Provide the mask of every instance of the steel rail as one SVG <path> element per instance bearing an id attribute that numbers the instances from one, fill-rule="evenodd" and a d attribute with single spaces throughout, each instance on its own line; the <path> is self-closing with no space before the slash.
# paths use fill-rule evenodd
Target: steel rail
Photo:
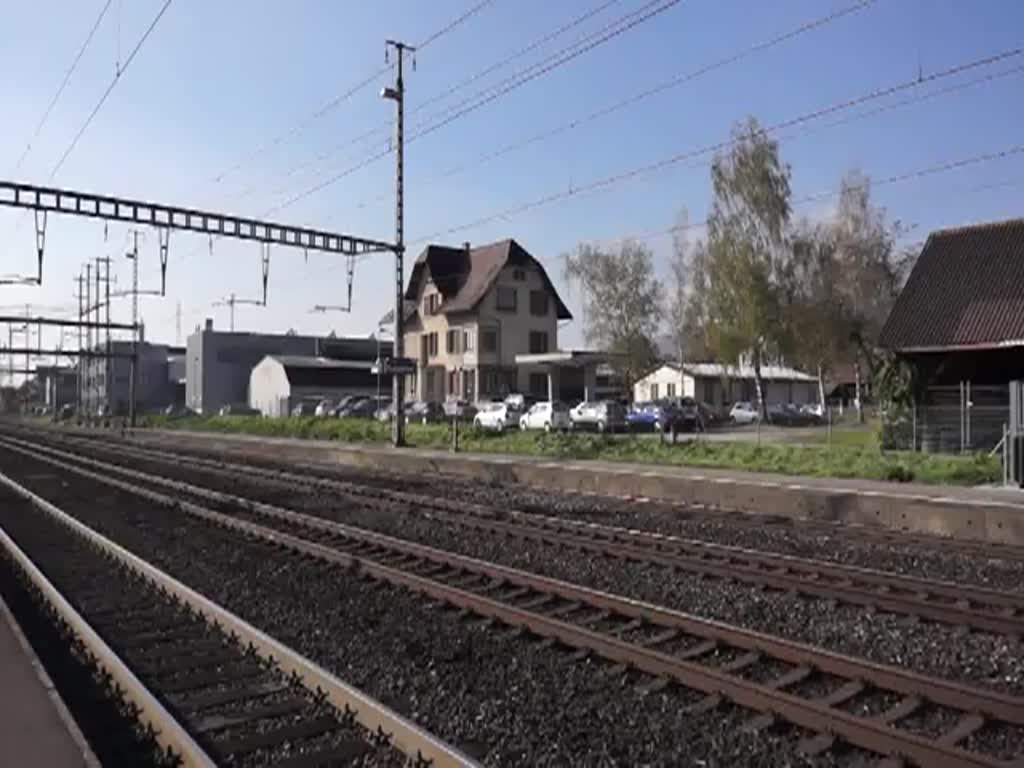
<path id="1" fill-rule="evenodd" d="M 1006 762 L 954 746 L 985 725 L 985 717 L 1017 725 L 1024 724 L 1024 700 L 819 650 L 588 589 L 357 530 L 351 533 L 363 541 L 421 563 L 430 556 L 510 585 L 520 583 L 540 592 L 580 598 L 595 606 L 610 606 L 620 615 L 675 623 L 683 628 L 714 633 L 730 646 L 745 647 L 848 679 L 858 692 L 867 683 L 904 696 L 891 718 L 862 718 L 837 709 L 828 700 L 808 700 L 784 691 L 781 677 L 778 685 L 752 683 L 732 673 L 708 667 L 610 636 L 379 562 L 373 556 L 356 555 L 214 511 L 17 446 L 14 450 L 70 472 L 186 512 L 217 524 L 406 588 L 469 611 L 635 668 L 652 675 L 704 692 L 710 699 L 723 696 L 752 709 L 776 716 L 819 734 L 816 743 L 827 748 L 835 737 L 879 754 L 904 756 L 923 766 L 1007 766 Z M 915 711 L 926 700 L 963 713 L 954 728 L 939 738 L 926 738 L 895 728 L 895 722 Z M 345 526 L 207 489 L 193 488 L 184 492 L 239 504 L 247 510 L 318 527 L 346 530 Z M 159 484 L 188 488 L 188 484 L 150 477 Z M 134 472 L 106 464 L 107 468 L 124 473 Z M 104 464 L 90 459 L 74 459 L 87 464 Z"/>
<path id="2" fill-rule="evenodd" d="M 792 519 L 768 516 L 749 509 L 744 510 L 726 507 L 711 507 L 655 498 L 648 502 L 662 506 L 677 507 L 692 515 L 696 514 L 711 522 L 723 522 L 745 528 L 761 528 L 776 526 L 781 521 L 788 526 L 798 521 L 801 531 L 873 544 L 881 543 L 897 546 L 917 545 L 946 552 L 1018 561 L 1024 561 L 1024 547 L 1005 543 L 956 539 L 938 534 L 921 533 L 907 530 L 894 530 L 868 525 L 836 522 L 804 517 Z M 133 445 L 145 445 L 157 442 L 170 443 L 183 438 L 182 434 L 163 430 L 137 430 L 127 435 Z M 274 464 L 274 457 L 254 449 L 250 443 L 228 448 L 220 447 L 241 460 L 259 460 Z M 74 434 L 85 440 L 110 443 L 108 437 L 76 430 L 61 429 L 61 435 Z M 310 466 L 311 471 L 331 472 L 333 465 L 321 462 Z M 375 466 L 374 471 L 386 474 L 401 482 L 401 474 Z M 204 450 L 199 448 L 174 444 L 180 450 Z M 274 439 L 259 444 L 264 448 L 272 448 Z M 43 426 L 38 431 L 53 433 L 55 428 Z M 466 478 L 448 475 L 455 481 L 466 482 Z M 579 493 L 572 495 L 584 498 L 593 494 Z"/>
<path id="3" fill-rule="evenodd" d="M 50 581 L 0 525 L 0 543 L 60 617 L 66 623 L 121 690 L 127 699 L 139 709 L 138 717 L 142 723 L 152 729 L 156 742 L 165 750 L 179 757 L 184 768 L 215 768 L 216 764 L 169 712 Z M 25 497 L 28 491 L 0 472 L 0 484 Z"/>
<path id="4" fill-rule="evenodd" d="M 15 481 L 0 473 L 0 482 L 34 505 L 178 599 L 209 621 L 236 635 L 241 643 L 252 647 L 264 659 L 271 660 L 286 674 L 297 676 L 302 685 L 314 692 L 323 691 L 329 701 L 341 712 L 354 711 L 356 720 L 370 733 L 382 732 L 388 734 L 395 747 L 413 760 L 428 761 L 437 768 L 477 768 L 478 763 L 327 671 L 309 659 L 271 637 L 231 612 L 102 535 Z M 207 757 L 207 762 L 193 762 L 186 765 L 215 766 Z M 0 528 L 0 535 L 6 539 L 6 534 Z"/>
<path id="5" fill-rule="evenodd" d="M 164 451 L 135 448 L 128 450 L 112 444 L 93 444 L 98 450 L 135 457 L 150 456 L 226 474 L 245 473 L 254 483 L 291 483 L 331 489 L 373 507 L 388 507 L 382 496 L 414 507 L 421 506 L 444 511 L 439 517 L 455 525 L 637 561 L 787 591 L 998 634 L 1024 636 L 1024 596 L 973 586 L 917 578 L 883 571 L 641 531 L 516 511 L 494 510 L 480 505 L 403 491 L 371 487 L 336 479 L 307 477 L 283 470 L 269 470 Z M 936 597 L 945 598 L 948 602 L 934 602 Z M 981 610 L 980 605 L 998 610 Z M 503 516 L 519 522 L 508 522 Z"/>
<path id="6" fill-rule="evenodd" d="M 896 530 L 870 525 L 831 521 L 807 517 L 783 518 L 760 514 L 755 510 L 715 506 L 693 505 L 668 499 L 654 498 L 646 501 L 661 506 L 677 507 L 691 514 L 698 514 L 712 522 L 725 522 L 743 527 L 760 529 L 780 523 L 790 527 L 798 523 L 802 531 L 819 532 L 825 535 L 875 544 L 881 542 L 898 546 L 913 544 L 953 552 L 1020 561 L 1024 560 L 1024 546 L 995 542 L 959 539 L 939 534 L 922 533 L 903 529 Z M 176 433 L 166 430 L 138 430 L 130 436 L 135 444 L 186 439 L 180 432 Z M 232 436 L 240 439 L 237 446 L 227 449 L 244 458 L 261 458 L 265 461 L 273 461 L 275 457 L 255 449 L 251 441 L 245 442 L 245 436 Z M 273 449 L 274 440 L 288 440 L 284 438 L 272 438 L 259 445 L 264 449 Z M 570 494 L 583 499 L 596 494 L 583 492 Z M 384 472 L 400 479 L 400 474 L 375 467 L 375 471 Z M 329 471 L 332 465 L 321 461 L 320 470 Z M 449 475 L 453 480 L 467 482 L 467 477 Z M 541 492 L 549 490 L 542 486 L 534 486 Z M 203 438 L 200 433 L 188 438 Z"/>

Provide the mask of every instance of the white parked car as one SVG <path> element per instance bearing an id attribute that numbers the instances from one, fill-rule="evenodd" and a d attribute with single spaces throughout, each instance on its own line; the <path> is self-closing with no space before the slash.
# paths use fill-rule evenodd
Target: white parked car
<path id="1" fill-rule="evenodd" d="M 318 417 L 327 417 L 331 415 L 334 408 L 335 408 L 336 404 L 330 400 L 324 399 L 317 404 L 314 413 L 314 415 Z"/>
<path id="2" fill-rule="evenodd" d="M 519 424 L 521 430 L 542 429 L 547 432 L 554 430 L 566 430 L 570 427 L 569 409 L 564 403 L 558 402 L 542 401 L 535 404 L 525 413 L 520 417 Z"/>
<path id="3" fill-rule="evenodd" d="M 729 414 L 730 420 L 738 424 L 749 424 L 759 420 L 760 415 L 756 406 L 750 402 L 736 402 L 732 407 Z"/>
<path id="4" fill-rule="evenodd" d="M 509 428 L 515 428 L 519 422 L 520 413 L 511 406 L 503 402 L 483 404 L 474 417 L 473 423 L 476 428 L 501 432 Z"/>

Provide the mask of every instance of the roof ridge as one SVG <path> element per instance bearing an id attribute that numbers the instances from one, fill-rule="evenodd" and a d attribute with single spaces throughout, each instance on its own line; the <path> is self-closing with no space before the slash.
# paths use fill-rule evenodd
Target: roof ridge
<path id="1" fill-rule="evenodd" d="M 971 231 L 977 231 L 987 229 L 994 229 L 1004 227 L 1024 225 L 1024 216 L 1009 219 L 981 222 L 970 224 L 965 224 L 933 230 L 929 236 L 956 234 Z"/>

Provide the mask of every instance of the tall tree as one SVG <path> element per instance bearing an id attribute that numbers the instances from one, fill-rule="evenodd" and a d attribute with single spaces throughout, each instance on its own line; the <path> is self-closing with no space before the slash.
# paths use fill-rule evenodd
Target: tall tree
<path id="1" fill-rule="evenodd" d="M 792 288 L 789 315 L 789 320 L 793 336 L 792 360 L 805 369 L 815 371 L 818 379 L 819 402 L 825 404 L 824 380 L 839 360 L 845 357 L 849 346 L 849 319 L 838 294 L 839 265 L 837 260 L 835 236 L 831 223 L 814 225 L 802 221 L 795 229 L 791 237 L 793 258 L 792 273 Z"/>
<path id="2" fill-rule="evenodd" d="M 571 253 L 565 255 L 565 275 L 568 283 L 579 285 L 582 291 L 584 315 L 584 334 L 587 341 L 616 354 L 615 367 L 629 388 L 650 366 L 657 357 L 653 339 L 661 321 L 663 290 L 654 273 L 653 256 L 649 249 L 634 241 L 625 241 L 617 248 L 605 248 L 590 244 L 581 244 Z"/>
<path id="3" fill-rule="evenodd" d="M 872 204 L 870 179 L 858 171 L 849 171 L 841 181 L 839 202 L 834 225 L 834 232 L 838 272 L 837 293 L 849 323 L 850 356 L 854 365 L 858 413 L 863 420 L 861 381 L 863 368 L 873 374 L 877 366 L 876 341 L 913 263 L 914 255 L 911 251 L 898 249 L 896 243 L 906 230 L 899 221 L 888 222 L 885 210 Z"/>
<path id="4" fill-rule="evenodd" d="M 713 349 L 724 362 L 738 363 L 748 358 L 753 366 L 758 400 L 763 416 L 767 416 L 761 370 L 764 362 L 779 357 L 789 350 L 791 337 L 784 306 L 791 281 L 791 254 L 786 240 L 790 211 L 790 169 L 780 161 L 777 144 L 760 127 L 755 119 L 735 127 L 729 153 L 716 156 L 712 166 L 713 198 L 708 224 L 707 257 L 707 297 L 710 338 Z"/>

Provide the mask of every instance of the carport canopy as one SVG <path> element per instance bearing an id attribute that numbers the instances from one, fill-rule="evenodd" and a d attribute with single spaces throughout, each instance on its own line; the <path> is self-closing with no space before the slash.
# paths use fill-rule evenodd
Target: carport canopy
<path id="1" fill-rule="evenodd" d="M 583 399 L 589 401 L 595 390 L 597 377 L 596 372 L 599 365 L 609 363 L 617 357 L 614 353 L 590 350 L 561 350 L 553 352 L 528 354 L 518 354 L 514 357 L 517 365 L 543 369 L 547 376 L 548 400 L 553 401 L 558 400 L 559 384 L 559 370 L 566 368 L 583 370 Z"/>

